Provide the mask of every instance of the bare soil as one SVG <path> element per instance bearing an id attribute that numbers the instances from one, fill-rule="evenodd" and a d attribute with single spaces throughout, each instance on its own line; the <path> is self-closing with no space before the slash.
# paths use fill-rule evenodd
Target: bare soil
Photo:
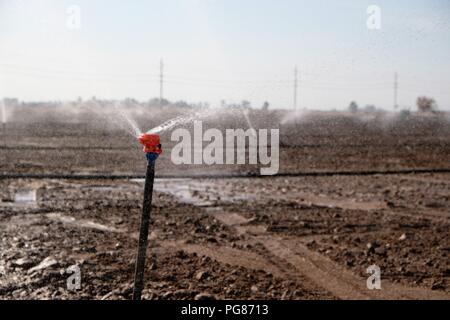
<path id="1" fill-rule="evenodd" d="M 415 115 L 408 119 L 388 122 L 375 119 L 364 121 L 354 115 L 321 114 L 315 118 L 310 115 L 296 122 L 276 126 L 281 128 L 280 172 L 298 173 L 313 172 L 354 172 L 347 176 L 336 175 L 287 177 L 214 179 L 156 179 L 152 211 L 152 221 L 143 299 L 450 299 L 450 173 L 432 171 L 436 169 L 450 169 L 450 127 L 441 117 Z M 131 299 L 143 187 L 143 180 L 120 180 L 32 179 L 25 177 L 0 180 L 0 299 Z M 123 132 L 96 129 L 92 124 L 46 123 L 36 126 L 11 122 L 0 147 L 0 174 L 144 174 L 145 164 L 141 150 L 134 139 Z M 256 166 L 175 166 L 169 161 L 172 144 L 169 133 L 163 135 L 164 155 L 158 160 L 157 175 L 240 174 L 259 172 Z M 382 290 L 369 290 L 366 285 L 367 267 L 377 265 L 381 270 Z M 67 289 L 68 267 L 78 265 L 81 271 L 81 289 L 72 291 Z M 361 175 L 357 171 L 427 169 L 430 173 L 410 174 L 379 174 Z M 264 115 L 254 113 L 255 127 L 262 127 L 270 121 L 279 123 L 280 114 Z M 27 190 L 35 192 L 36 201 L 15 202 L 16 193 Z"/>

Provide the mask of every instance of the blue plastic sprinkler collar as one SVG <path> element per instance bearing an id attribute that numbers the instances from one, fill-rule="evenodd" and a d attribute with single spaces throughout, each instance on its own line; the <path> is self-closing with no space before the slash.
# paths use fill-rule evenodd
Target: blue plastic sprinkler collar
<path id="1" fill-rule="evenodd" d="M 157 159 L 159 156 L 159 154 L 155 153 L 147 153 L 145 154 L 147 159 L 148 164 L 154 164 Z"/>

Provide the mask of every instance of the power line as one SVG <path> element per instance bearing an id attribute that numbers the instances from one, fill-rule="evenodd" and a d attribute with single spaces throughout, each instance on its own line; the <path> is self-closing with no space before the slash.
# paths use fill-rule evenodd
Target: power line
<path id="1" fill-rule="evenodd" d="M 261 88 L 271 86 L 290 88 L 297 88 L 297 106 L 299 103 L 299 97 L 298 93 L 300 78 L 298 72 L 297 79 L 297 83 L 294 78 L 288 81 L 282 80 L 264 80 L 243 82 L 243 80 L 239 81 L 229 80 L 228 81 L 191 79 L 187 77 L 183 79 L 177 77 L 173 77 L 164 73 L 157 75 L 151 75 L 139 74 L 123 76 L 101 75 L 103 74 L 90 75 L 81 73 L 75 74 L 56 74 L 47 72 L 26 70 L 17 70 L 13 71 L 5 71 L 4 74 L 37 78 L 66 79 L 73 81 L 80 81 L 93 80 L 103 82 L 136 82 L 140 83 L 150 81 L 154 81 L 160 85 L 162 79 L 162 96 L 164 99 L 164 85 L 168 84 L 173 85 L 179 85 L 205 87 L 228 88 L 238 88 L 247 87 Z M 306 89 L 329 90 L 343 90 L 352 89 L 356 90 L 365 89 L 383 89 L 388 87 L 393 82 L 365 82 L 353 83 L 317 81 L 302 81 L 302 86 Z M 419 85 L 411 85 L 408 87 L 415 87 Z"/>
<path id="2" fill-rule="evenodd" d="M 213 79 L 206 77 L 203 79 L 193 77 L 189 75 L 173 75 L 165 73 L 163 61 L 161 58 L 160 70 L 159 74 L 144 73 L 108 73 L 86 72 L 71 70 L 54 69 L 32 66 L 23 66 L 0 63 L 0 67 L 5 75 L 21 76 L 35 78 L 65 79 L 73 81 L 83 81 L 90 80 L 94 81 L 119 83 L 124 82 L 132 82 L 143 83 L 151 81 L 160 86 L 160 99 L 164 99 L 164 85 L 168 84 L 176 86 L 207 87 L 228 89 L 239 88 L 248 88 L 252 87 L 256 89 L 270 86 L 274 86 L 280 88 L 293 88 L 293 107 L 298 109 L 299 101 L 300 74 L 297 66 L 294 71 L 294 79 L 279 79 L 281 80 L 267 79 L 250 80 L 240 79 L 236 80 L 232 79 Z M 389 85 L 393 90 L 393 104 L 394 108 L 398 108 L 399 88 L 399 78 L 398 73 L 395 73 L 393 83 L 388 81 L 360 81 L 356 82 L 352 80 L 340 81 L 333 82 L 320 79 L 310 79 L 302 80 L 302 89 L 311 90 L 389 90 Z M 419 91 L 423 89 L 421 83 L 413 83 L 411 78 L 408 84 L 408 79 L 402 90 L 413 92 Z M 449 94 L 445 91 L 432 91 L 441 94 Z M 439 84 L 442 81 L 432 81 L 428 82 Z"/>
<path id="3" fill-rule="evenodd" d="M 46 77 L 78 79 L 84 79 L 88 78 L 124 81 L 134 80 L 139 81 L 144 81 L 151 78 L 157 80 L 160 84 L 163 79 L 163 89 L 165 82 L 169 81 L 170 83 L 174 82 L 194 84 L 215 84 L 219 85 L 224 84 L 235 86 L 242 85 L 266 85 L 275 84 L 289 86 L 295 85 L 296 79 L 281 79 L 277 80 L 269 79 L 248 80 L 242 79 L 213 79 L 206 77 L 202 79 L 184 75 L 178 75 L 168 74 L 161 68 L 159 74 L 143 73 L 108 73 L 84 72 L 69 70 L 61 70 L 23 66 L 0 64 L 0 68 L 5 68 L 11 70 L 5 70 L 5 74 L 22 75 L 26 75 L 40 77 Z M 342 86 L 350 87 L 357 86 L 361 84 L 368 85 L 386 85 L 391 82 L 379 81 L 375 82 L 347 81 L 340 81 L 336 82 L 326 81 L 318 81 L 311 79 L 304 83 L 308 86 L 313 85 L 337 87 Z M 300 80 L 299 73 L 297 70 L 297 87 Z"/>
<path id="4" fill-rule="evenodd" d="M 89 77 L 148 77 L 152 77 L 159 78 L 160 74 L 138 73 L 129 74 L 121 73 L 110 73 L 88 72 L 69 70 L 58 69 L 37 67 L 33 66 L 25 66 L 9 64 L 0 64 L 0 68 L 12 69 L 13 72 L 28 72 L 49 74 L 58 75 L 63 75 L 61 76 L 67 75 L 67 76 L 71 75 Z"/>

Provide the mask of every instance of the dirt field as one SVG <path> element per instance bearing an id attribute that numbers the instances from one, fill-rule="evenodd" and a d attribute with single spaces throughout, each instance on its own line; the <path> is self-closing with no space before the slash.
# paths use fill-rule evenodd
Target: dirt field
<path id="1" fill-rule="evenodd" d="M 174 166 L 170 160 L 171 143 L 169 132 L 162 136 L 164 153 L 158 162 L 151 224 L 144 299 L 450 299 L 450 125 L 445 116 L 413 115 L 405 119 L 381 119 L 373 115 L 328 114 L 306 115 L 295 121 L 281 124 L 282 113 L 262 114 L 253 112 L 250 116 L 257 128 L 281 128 L 280 173 L 285 175 L 267 178 L 251 178 L 244 175 L 258 172 L 257 166 Z M 0 151 L 0 299 L 127 299 L 131 298 L 143 187 L 143 179 L 75 179 L 70 174 L 144 175 L 145 163 L 140 146 L 124 132 L 95 127 L 89 122 L 64 123 L 56 121 L 33 124 L 18 120 L 8 124 Z M 380 266 L 382 290 L 367 290 L 367 267 Z M 67 267 L 78 265 L 81 272 L 81 290 L 67 290 Z M 187 178 L 197 175 L 242 175 L 237 178 Z M 34 178 L 26 174 L 70 175 L 64 179 L 53 176 Z M 232 119 L 227 123 L 232 127 L 246 126 Z M 183 177 L 165 179 L 167 175 Z"/>

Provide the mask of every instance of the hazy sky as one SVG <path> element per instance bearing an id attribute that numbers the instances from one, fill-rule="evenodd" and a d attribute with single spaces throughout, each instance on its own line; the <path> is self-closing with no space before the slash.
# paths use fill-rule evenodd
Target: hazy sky
<path id="1" fill-rule="evenodd" d="M 131 0 L 0 0 L 0 96 L 16 97 L 26 100 L 73 99 L 80 97 L 120 98 L 131 97 L 141 100 L 159 96 L 159 61 L 163 56 L 165 65 L 165 97 L 171 100 L 207 101 L 214 105 L 223 99 L 233 103 L 246 99 L 259 107 L 265 99 L 275 107 L 292 108 L 294 68 L 297 64 L 300 73 L 299 92 L 299 107 L 323 109 L 346 108 L 352 99 L 361 105 L 372 104 L 385 108 L 393 108 L 394 71 L 399 73 L 399 105 L 412 108 L 418 95 L 429 95 L 436 99 L 441 109 L 450 109 L 450 2 L 446 0 L 400 0 L 396 1 L 332 0 L 327 1 L 279 0 Z M 381 10 L 381 29 L 368 29 L 368 5 L 377 5 Z M 73 6 L 81 10 L 79 29 Z"/>

